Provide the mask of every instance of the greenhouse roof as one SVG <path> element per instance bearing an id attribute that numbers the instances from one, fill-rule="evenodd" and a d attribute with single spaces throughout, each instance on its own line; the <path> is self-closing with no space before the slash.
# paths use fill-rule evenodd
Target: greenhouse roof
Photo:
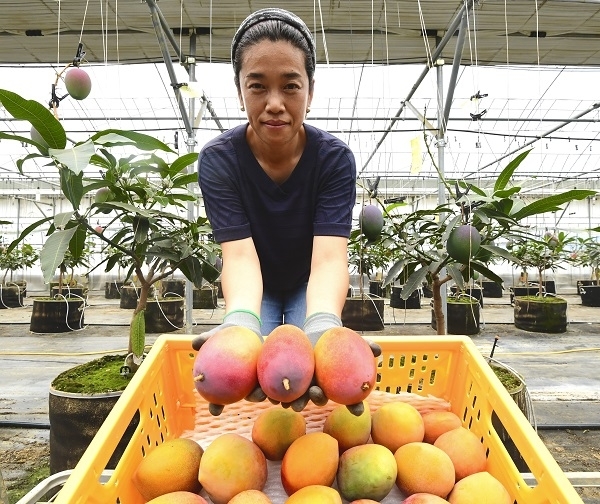
<path id="1" fill-rule="evenodd" d="M 469 50 L 462 52 L 461 64 L 498 65 L 509 61 L 513 64 L 572 65 L 596 66 L 600 64 L 600 3 L 596 0 L 448 0 L 344 0 L 340 1 L 297 0 L 284 4 L 305 20 L 316 37 L 319 63 L 383 62 L 389 64 L 427 63 L 433 47 L 450 30 L 453 35 L 442 56 L 448 62 L 453 61 L 456 38 L 456 18 L 460 18 L 462 7 L 474 4 L 474 13 L 469 18 Z M 228 61 L 231 39 L 238 25 L 252 10 L 284 3 L 260 0 L 182 0 L 178 1 L 130 0 L 93 2 L 80 0 L 2 0 L 0 26 L 0 63 L 54 63 L 75 57 L 78 42 L 83 42 L 87 60 L 97 62 L 155 62 L 163 59 L 154 28 L 157 23 L 165 21 L 176 38 L 196 33 L 196 57 L 201 61 Z"/>

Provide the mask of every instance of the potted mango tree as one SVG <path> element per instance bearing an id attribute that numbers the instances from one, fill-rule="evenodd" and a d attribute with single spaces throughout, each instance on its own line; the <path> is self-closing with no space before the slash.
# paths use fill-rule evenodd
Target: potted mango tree
<path id="1" fill-rule="evenodd" d="M 577 280 L 577 291 L 580 296 L 581 300 L 583 306 L 596 307 L 600 306 L 600 244 L 594 236 L 584 237 L 577 237 L 577 248 L 570 256 L 571 262 L 585 268 L 589 268 L 590 272 L 588 278 Z M 600 228 L 595 228 L 591 231 L 600 231 Z"/>
<path id="2" fill-rule="evenodd" d="M 512 252 L 514 263 L 522 268 L 535 269 L 537 273 L 537 283 L 534 288 L 536 292 L 528 292 L 523 295 L 518 295 L 515 291 L 514 302 L 514 319 L 515 327 L 529 331 L 548 333 L 561 333 L 567 330 L 567 300 L 563 298 L 547 292 L 544 286 L 545 274 L 547 270 L 555 271 L 568 261 L 571 253 L 570 245 L 574 242 L 574 238 L 561 231 L 555 234 L 546 232 L 541 238 L 530 234 L 518 236 L 514 240 Z"/>
<path id="3" fill-rule="evenodd" d="M 84 247 L 79 247 L 76 243 L 66 250 L 61 262 L 57 267 L 58 275 L 58 281 L 50 281 L 50 295 L 33 297 L 30 322 L 30 330 L 35 333 L 54 333 L 74 331 L 84 328 L 84 313 L 86 306 L 87 287 L 80 283 L 80 278 L 87 275 L 75 275 L 76 270 L 89 267 L 89 246 L 84 243 Z"/>
<path id="4" fill-rule="evenodd" d="M 38 259 L 39 255 L 32 245 L 23 242 L 19 247 L 15 247 L 9 251 L 7 245 L 0 246 L 0 274 L 2 274 L 2 279 L 0 282 L 0 309 L 7 308 L 23 307 L 23 299 L 26 295 L 27 281 L 13 278 L 13 273 L 17 271 L 32 267 Z"/>
<path id="5" fill-rule="evenodd" d="M 378 331 L 384 329 L 384 300 L 382 296 L 371 293 L 371 285 L 365 285 L 365 278 L 375 280 L 373 277 L 376 271 L 384 269 L 387 265 L 388 248 L 381 240 L 381 233 L 384 223 L 383 216 L 380 209 L 374 205 L 365 205 L 361 210 L 358 221 L 358 227 L 352 230 L 348 244 L 348 260 L 351 272 L 356 274 L 358 278 L 358 295 L 354 295 L 353 290 L 349 286 L 349 294 L 344 305 L 341 318 L 344 326 L 348 327 L 356 331 Z"/>
<path id="6" fill-rule="evenodd" d="M 48 235 L 40 255 L 40 263 L 44 278 L 48 283 L 64 259 L 67 250 L 82 251 L 88 238 L 93 237 L 104 244 L 104 259 L 92 269 L 102 267 L 109 273 L 124 257 L 132 263 L 127 275 L 136 275 L 140 285 L 140 295 L 130 323 L 126 355 L 107 356 L 68 370 L 56 377 L 50 388 L 50 464 L 52 473 L 74 466 L 135 372 L 143 363 L 145 352 L 146 314 L 153 285 L 178 270 L 198 287 L 202 282 L 202 264 L 214 262 L 214 248 L 211 241 L 204 239 L 211 232 L 206 218 L 188 218 L 186 204 L 197 199 L 189 187 L 196 182 L 196 175 L 187 169 L 197 158 L 196 152 L 179 156 L 166 144 L 150 136 L 131 131 L 109 129 L 97 132 L 84 141 L 67 146 L 67 135 L 62 125 L 44 105 L 24 98 L 11 91 L 0 90 L 0 101 L 8 113 L 16 119 L 30 122 L 40 136 L 38 140 L 0 132 L 0 138 L 31 144 L 37 151 L 18 161 L 17 168 L 22 171 L 24 164 L 35 158 L 54 166 L 59 177 L 62 194 L 73 209 L 40 220 L 30 225 L 7 249 L 12 250 L 34 230 L 47 227 Z M 115 464 L 121 454 L 115 452 L 111 464 Z M 107 221 L 105 226 L 93 225 L 100 219 Z M 95 377 L 94 369 L 103 377 L 100 383 Z M 83 169 L 92 166 L 92 177 Z M 131 429 L 135 428 L 136 419 L 132 418 Z M 128 440 L 124 439 L 120 446 L 125 447 Z"/>
<path id="7" fill-rule="evenodd" d="M 397 258 L 388 273 L 384 283 L 388 284 L 405 275 L 409 278 L 404 285 L 401 296 L 406 299 L 425 282 L 432 287 L 432 322 L 438 334 L 446 334 L 446 314 L 443 309 L 441 289 L 452 279 L 461 291 L 465 286 L 465 278 L 471 278 L 471 271 L 475 271 L 487 278 L 501 284 L 503 279 L 487 267 L 490 256 L 512 260 L 512 255 L 504 248 L 495 245 L 500 239 L 523 227 L 522 223 L 527 217 L 557 210 L 562 204 L 593 195 L 595 191 L 581 190 L 572 190 L 542 198 L 529 204 L 516 197 L 522 188 L 509 185 L 514 173 L 531 151 L 527 150 L 516 156 L 500 173 L 492 189 L 482 189 L 464 181 L 456 182 L 453 188 L 440 172 L 440 178 L 446 189 L 450 201 L 431 209 L 424 209 L 409 213 L 401 213 L 392 205 L 384 209 L 384 215 L 392 224 L 392 257 Z M 477 311 L 479 302 L 470 300 L 466 309 L 462 308 L 460 334 L 465 334 L 470 324 L 477 329 Z M 461 298 L 454 300 L 448 295 L 448 314 L 452 305 L 461 303 Z"/>

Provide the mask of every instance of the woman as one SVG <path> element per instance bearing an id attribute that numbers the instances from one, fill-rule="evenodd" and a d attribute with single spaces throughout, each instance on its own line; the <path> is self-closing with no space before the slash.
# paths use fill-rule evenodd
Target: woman
<path id="1" fill-rule="evenodd" d="M 222 134 L 205 145 L 199 156 L 198 176 L 207 214 L 216 240 L 222 246 L 223 266 L 221 277 L 226 313 L 222 325 L 194 339 L 193 346 L 197 350 L 207 338 L 223 326 L 240 325 L 252 329 L 261 337 L 283 323 L 295 325 L 304 329 L 314 345 L 321 334 L 329 328 L 342 325 L 340 318 L 349 283 L 347 246 L 356 194 L 356 169 L 354 157 L 348 146 L 331 134 L 304 123 L 313 96 L 316 53 L 313 38 L 305 23 L 295 15 L 282 9 L 270 8 L 255 12 L 243 21 L 233 38 L 231 56 L 241 109 L 246 111 L 248 122 Z"/>

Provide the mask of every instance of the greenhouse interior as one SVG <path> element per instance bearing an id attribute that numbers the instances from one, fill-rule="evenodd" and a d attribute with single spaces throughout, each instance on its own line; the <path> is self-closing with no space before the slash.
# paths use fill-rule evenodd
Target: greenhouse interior
<path id="1" fill-rule="evenodd" d="M 178 503 L 221 504 L 330 503 L 600 503 L 600 172 L 600 0 L 417 0 L 255 1 L 5 0 L 0 23 L 0 299 L 0 503 Z M 282 45 L 302 62 L 299 73 L 272 65 L 266 74 L 305 79 L 314 55 L 314 77 L 299 126 L 308 146 L 308 132 L 320 131 L 352 158 L 355 170 L 341 233 L 316 217 L 332 218 L 345 178 L 330 158 L 312 162 L 307 146 L 291 164 L 318 177 L 300 202 L 275 179 L 247 131 L 248 167 L 231 152 L 214 148 L 240 128 L 257 131 L 247 99 L 257 86 L 237 88 L 239 68 L 259 59 L 263 46 L 270 61 L 279 61 Z M 238 213 L 266 212 L 273 202 L 248 203 L 267 195 L 231 178 L 233 155 L 241 172 L 255 166 L 288 201 L 286 214 L 254 227 L 247 214 L 232 232 Z M 212 162 L 222 193 L 209 195 L 199 182 L 199 158 Z M 289 244 L 264 253 L 265 238 L 297 245 L 307 213 L 311 243 L 297 251 Z M 306 263 L 303 281 L 293 285 L 279 269 L 293 261 Z M 275 291 L 281 315 L 276 329 L 266 331 L 267 303 Z M 252 30 L 274 20 L 303 41 Z M 324 191 L 319 170 L 338 176 Z M 263 37 L 232 48 L 250 31 Z M 232 66 L 232 49 L 242 53 L 240 67 Z M 247 258 L 246 226 L 255 263 Z M 217 199 L 227 217 L 210 210 Z M 75 377 L 74 389 L 62 389 L 62 382 Z"/>

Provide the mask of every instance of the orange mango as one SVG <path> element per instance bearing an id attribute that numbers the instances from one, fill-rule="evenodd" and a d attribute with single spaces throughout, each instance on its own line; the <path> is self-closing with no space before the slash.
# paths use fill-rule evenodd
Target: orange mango
<path id="1" fill-rule="evenodd" d="M 338 441 L 331 436 L 322 432 L 310 432 L 294 441 L 284 455 L 281 466 L 281 479 L 284 490 L 290 496 L 302 488 L 311 485 L 331 486 L 334 482 L 339 461 Z"/>
<path id="2" fill-rule="evenodd" d="M 205 400 L 212 404 L 221 405 L 231 404 L 244 398 L 258 386 L 258 381 L 256 367 L 262 344 L 257 335 L 249 329 L 238 326 L 232 326 L 219 330 L 205 342 L 197 353 L 194 363 L 193 370 L 194 382 L 196 389 Z"/>
<path id="3" fill-rule="evenodd" d="M 254 422 L 251 434 L 252 439 L 259 447 L 263 452 L 268 460 L 278 461 L 282 459 L 289 446 L 298 438 L 306 433 L 306 420 L 302 414 L 291 409 L 285 409 L 278 406 L 274 406 L 261 412 Z"/>
<path id="4" fill-rule="evenodd" d="M 267 479 L 267 465 L 265 456 L 258 446 L 251 441 L 236 433 L 226 433 L 219 436 L 208 445 L 201 460 L 198 474 L 198 478 L 214 504 L 226 504 L 236 495 L 246 490 L 263 490 Z"/>
<path id="5" fill-rule="evenodd" d="M 197 493 L 202 489 L 197 479 L 198 471 L 203 451 L 199 444 L 191 439 L 183 438 L 175 438 L 158 445 L 143 458 L 133 473 L 132 480 L 135 486 L 145 500 L 149 501 L 161 495 L 178 491 L 185 491 L 193 493 Z"/>
<path id="6" fill-rule="evenodd" d="M 317 383 L 329 399 L 340 404 L 351 405 L 365 400 L 373 389 L 376 378 L 376 362 L 371 349 L 366 340 L 353 330 L 345 327 L 334 327 L 323 333 L 315 345 L 314 349 L 315 363 L 315 375 Z"/>

